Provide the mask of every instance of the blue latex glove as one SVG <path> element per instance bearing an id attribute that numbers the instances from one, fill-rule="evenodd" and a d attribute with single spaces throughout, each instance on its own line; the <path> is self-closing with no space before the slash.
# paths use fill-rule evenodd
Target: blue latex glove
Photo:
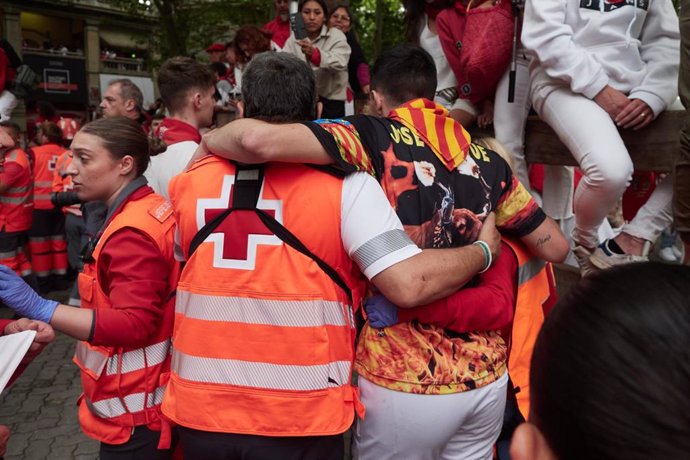
<path id="1" fill-rule="evenodd" d="M 371 326 L 375 328 L 385 328 L 397 324 L 398 320 L 398 308 L 385 297 L 379 294 L 368 299 L 365 304 L 365 310 Z"/>
<path id="2" fill-rule="evenodd" d="M 12 270 L 4 265 L 0 265 L 0 300 L 8 307 L 21 316 L 49 323 L 58 305 L 58 302 L 42 298 Z"/>

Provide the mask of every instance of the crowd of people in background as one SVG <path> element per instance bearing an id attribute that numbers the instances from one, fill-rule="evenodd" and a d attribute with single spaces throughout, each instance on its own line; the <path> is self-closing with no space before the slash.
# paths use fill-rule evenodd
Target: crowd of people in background
<path id="1" fill-rule="evenodd" d="M 0 324 L 0 335 L 37 329 L 37 346 L 46 346 L 55 330 L 74 338 L 84 393 L 78 408 L 82 431 L 101 442 L 100 458 L 343 459 L 344 435 L 354 424 L 352 454 L 359 459 L 454 459 L 685 458 L 689 447 L 687 334 L 690 245 L 685 136 L 676 175 L 659 174 L 647 199 L 622 227 L 608 220 L 636 172 L 620 131 L 654 129 L 654 119 L 677 103 L 679 75 L 682 104 L 687 104 L 690 34 L 683 35 L 671 0 L 525 0 L 405 0 L 404 42 L 368 61 L 359 42 L 353 8 L 320 0 L 275 1 L 275 18 L 264 25 L 241 25 L 228 43 L 209 43 L 206 62 L 182 55 L 168 59 L 156 70 L 159 99 L 147 109 L 141 89 L 128 78 L 112 80 L 104 89 L 97 120 L 84 123 L 39 100 L 35 123 L 23 128 L 9 118 L 16 103 L 8 57 L 0 46 L 0 202 L 0 301 L 24 319 Z M 549 125 L 577 162 L 578 168 L 527 164 L 525 157 L 525 126 L 531 113 Z M 553 265 L 566 262 L 577 268 L 584 280 L 558 303 Z M 50 300 L 49 293 L 70 289 L 68 301 Z M 656 243 L 658 258 L 672 264 L 648 263 Z M 471 137 L 492 129 L 494 137 Z"/>

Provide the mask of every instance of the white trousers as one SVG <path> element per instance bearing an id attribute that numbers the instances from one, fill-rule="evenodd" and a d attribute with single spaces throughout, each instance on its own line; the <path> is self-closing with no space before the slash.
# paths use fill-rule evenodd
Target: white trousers
<path id="1" fill-rule="evenodd" d="M 12 112 L 17 105 L 18 104 L 18 100 L 16 96 L 10 92 L 4 89 L 0 95 L 0 122 L 2 122 L 10 120 Z"/>
<path id="2" fill-rule="evenodd" d="M 607 113 L 595 102 L 563 87 L 554 91 L 541 102 L 535 101 L 535 107 L 541 118 L 551 126 L 578 162 L 584 175 L 574 195 L 574 211 L 576 221 L 572 236 L 575 243 L 592 248 L 599 243 L 597 230 L 611 209 L 615 206 L 630 182 L 633 170 L 632 161 L 613 121 Z M 653 242 L 672 221 L 671 205 L 672 197 L 672 186 L 670 177 L 661 182 L 630 224 L 622 230 L 627 233 Z M 570 179 L 563 180 L 568 174 L 558 174 L 554 168 L 547 168 L 545 177 L 544 208 L 548 215 L 549 208 L 565 210 L 569 205 L 569 194 L 564 192 Z M 554 179 L 562 193 L 547 193 L 548 183 Z"/>
<path id="3" fill-rule="evenodd" d="M 508 377 L 507 373 L 495 382 L 479 389 L 448 395 L 422 395 L 394 391 L 376 385 L 361 377 L 359 381 L 361 399 L 366 407 L 365 420 L 357 420 L 354 437 L 353 458 L 359 460 L 492 460 L 493 447 L 500 433 L 504 415 Z"/>
<path id="4" fill-rule="evenodd" d="M 535 108 L 543 120 L 551 126 L 579 164 L 584 176 L 574 194 L 574 210 L 576 221 L 572 236 L 575 243 L 590 248 L 596 247 L 599 241 L 597 231 L 602 222 L 621 197 L 631 179 L 633 168 L 632 161 L 613 121 L 607 113 L 593 101 L 564 88 L 559 88 L 550 93 L 543 101 L 535 101 Z M 563 208 L 570 204 L 562 202 L 570 197 L 568 193 L 547 194 L 545 189 L 544 197 L 544 207 Z M 552 205 L 548 202 L 554 199 L 559 200 L 559 204 Z M 545 181 L 549 181 L 551 175 L 547 169 Z"/>
<path id="5" fill-rule="evenodd" d="M 529 86 L 530 80 L 528 68 L 529 63 L 522 50 L 518 54 L 514 102 L 508 103 L 509 83 L 509 69 L 503 76 L 498 85 L 495 98 L 494 119 L 494 131 L 496 139 L 513 155 L 514 173 L 525 187 L 530 190 L 528 169 L 524 154 L 525 130 L 527 118 L 531 104 L 529 97 Z"/>
<path id="6" fill-rule="evenodd" d="M 671 174 L 669 174 L 659 182 L 645 204 L 640 208 L 631 222 L 624 225 L 622 231 L 632 236 L 640 238 L 652 242 L 656 241 L 663 231 L 671 225 L 673 221 L 672 205 L 673 189 L 673 179 Z"/>

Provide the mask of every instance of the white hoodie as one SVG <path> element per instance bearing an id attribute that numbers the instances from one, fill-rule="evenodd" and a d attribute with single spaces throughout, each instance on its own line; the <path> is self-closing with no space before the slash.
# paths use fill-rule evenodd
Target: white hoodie
<path id="1" fill-rule="evenodd" d="M 526 0 L 522 41 L 532 60 L 530 68 L 532 100 L 537 111 L 550 91 L 563 86 L 592 99 L 607 85 L 647 103 L 656 116 L 677 98 L 679 55 L 679 30 L 678 19 L 671 0 Z"/>

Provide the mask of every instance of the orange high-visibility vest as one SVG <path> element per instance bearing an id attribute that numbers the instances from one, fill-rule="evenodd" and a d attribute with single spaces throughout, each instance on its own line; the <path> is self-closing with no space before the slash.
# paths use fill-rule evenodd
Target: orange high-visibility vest
<path id="1" fill-rule="evenodd" d="M 122 444 L 128 441 L 135 426 L 145 425 L 157 431 L 161 430 L 160 406 L 167 382 L 170 363 L 170 339 L 174 314 L 174 295 L 164 307 L 165 313 L 158 332 L 141 348 L 129 348 L 94 346 L 84 341 L 78 342 L 73 361 L 80 367 L 83 392 L 79 405 L 79 418 L 82 429 L 88 436 L 109 444 Z M 174 292 L 179 273 L 179 265 L 174 259 L 174 221 L 170 205 L 161 196 L 150 194 L 139 199 L 127 202 L 106 228 L 93 253 L 93 262 L 85 264 L 78 278 L 81 308 L 96 309 L 111 309 L 111 302 L 103 291 L 98 278 L 98 256 L 111 235 L 122 228 L 132 228 L 144 233 L 157 245 L 170 268 L 170 293 Z"/>
<path id="2" fill-rule="evenodd" d="M 74 187 L 71 175 L 67 174 L 67 169 L 74 159 L 68 149 L 58 158 L 53 177 L 52 192 L 59 192 L 72 191 Z M 79 204 L 72 205 L 63 207 L 62 209 L 65 214 L 69 213 L 81 217 L 82 213 L 81 208 Z"/>
<path id="3" fill-rule="evenodd" d="M 34 208 L 48 210 L 53 209 L 50 196 L 52 190 L 54 171 L 56 170 L 58 158 L 67 150 L 56 144 L 45 144 L 32 148 L 35 156 L 34 171 Z"/>
<path id="4" fill-rule="evenodd" d="M 516 255 L 519 264 L 518 275 L 518 289 L 509 349 L 508 372 L 516 392 L 517 403 L 522 416 L 527 419 L 529 412 L 529 378 L 531 357 L 538 334 L 544 321 L 544 305 L 554 293 L 553 276 L 549 277 L 549 272 L 553 271 L 552 265 L 530 254 L 521 242 L 504 237 L 504 241 L 509 245 Z"/>
<path id="5" fill-rule="evenodd" d="M 365 286 L 361 273 L 343 249 L 341 237 L 341 202 L 342 180 L 305 166 L 278 164 L 266 166 L 264 180 L 257 207 L 272 215 L 297 237 L 311 251 L 333 268 L 352 291 L 353 302 L 311 259 L 284 243 L 264 226 L 253 211 L 235 211 L 189 256 L 189 246 L 196 233 L 217 214 L 230 207 L 236 172 L 234 165 L 220 158 L 206 157 L 171 181 L 170 195 L 178 225 L 178 235 L 186 261 L 177 290 L 172 370 L 163 405 L 164 414 L 180 425 L 204 431 L 272 436 L 340 435 L 352 425 L 355 411 L 361 409 L 355 388 L 351 384 L 355 334 L 354 311 L 359 305 Z"/>
<path id="6" fill-rule="evenodd" d="M 4 229 L 7 232 L 23 232 L 31 229 L 33 206 L 33 183 L 31 175 L 31 169 L 28 156 L 22 149 L 16 148 L 7 154 L 5 158 L 5 162 L 15 162 L 24 169 L 24 171 L 19 181 L 0 195 L 0 230 Z"/>

